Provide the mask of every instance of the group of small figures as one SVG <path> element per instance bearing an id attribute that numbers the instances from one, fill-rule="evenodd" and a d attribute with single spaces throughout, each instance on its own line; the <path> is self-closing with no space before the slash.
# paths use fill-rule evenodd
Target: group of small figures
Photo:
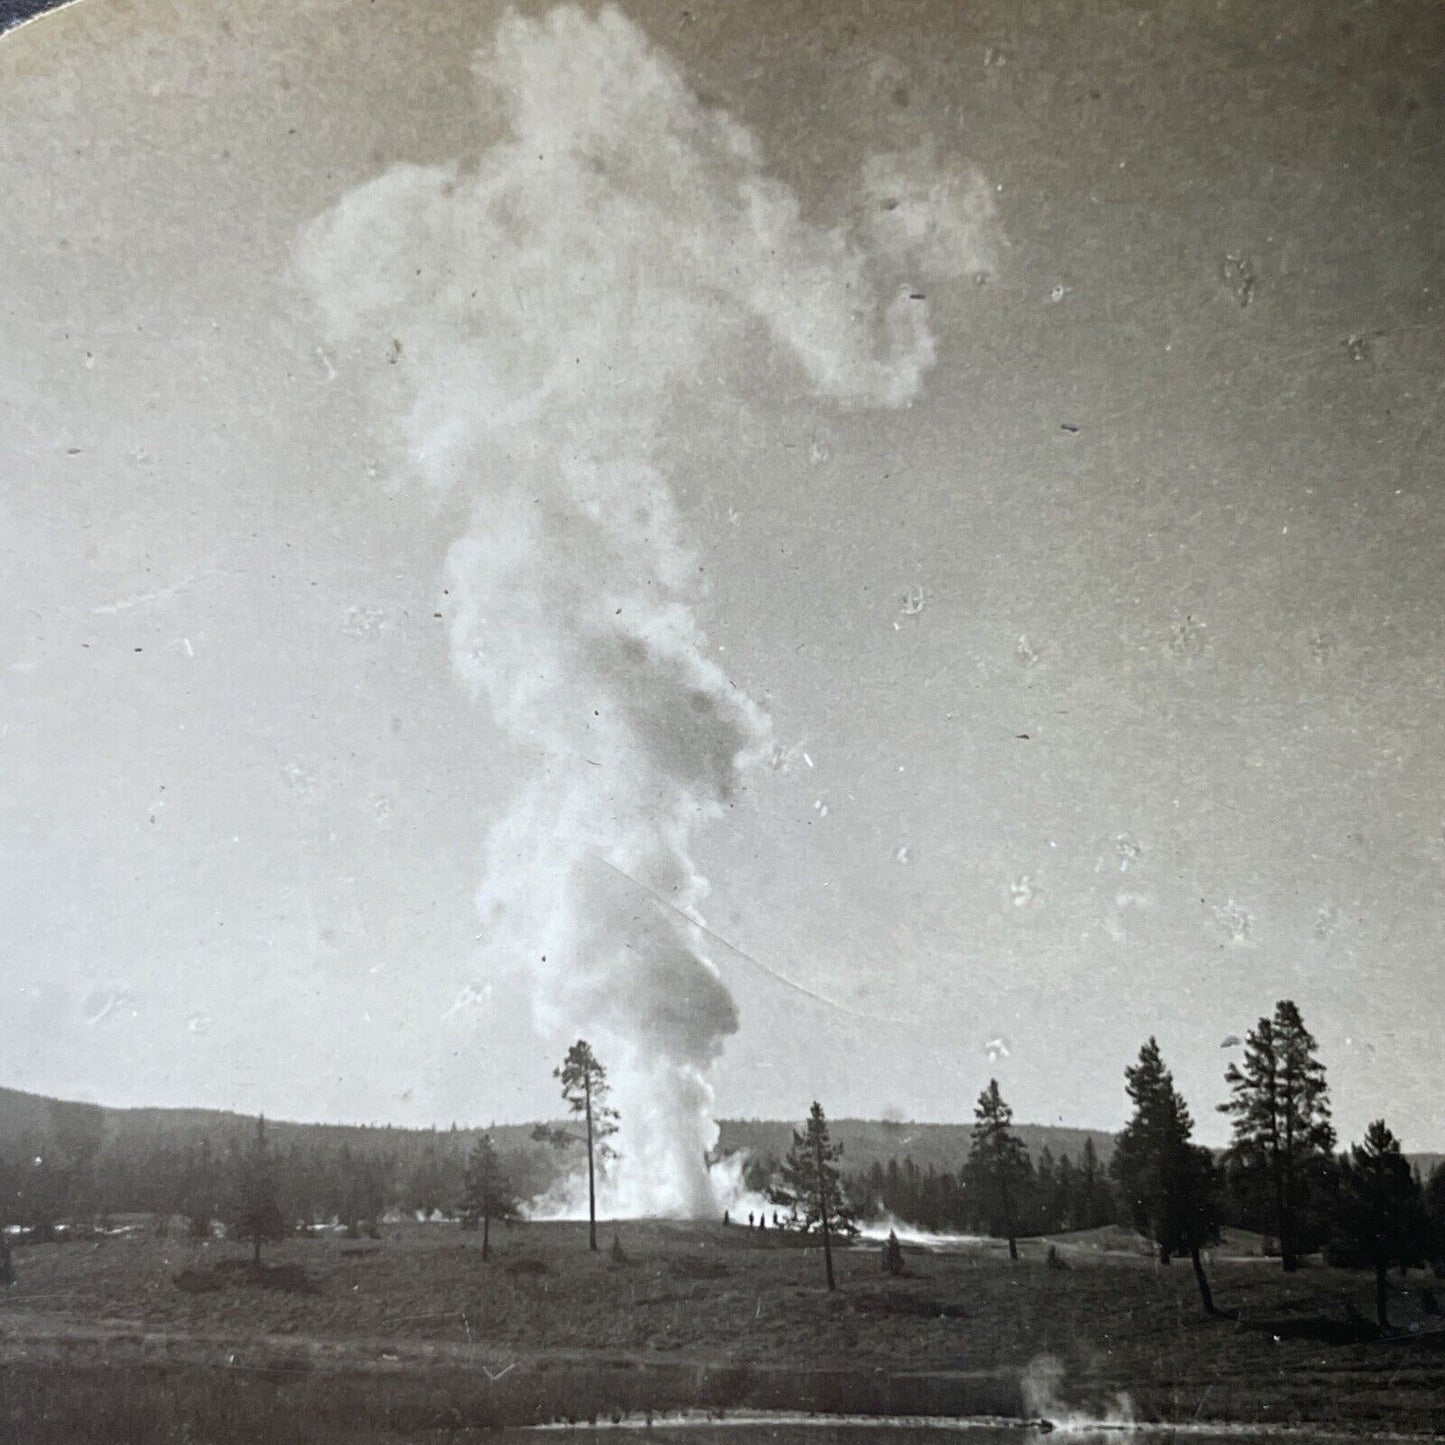
<path id="1" fill-rule="evenodd" d="M 750 1211 L 747 1216 L 747 1227 L 765 1231 L 768 1227 L 765 1211 Z M 778 1212 L 774 1211 L 772 1215 L 772 1227 L 781 1229 L 782 1225 Z M 731 1225 L 730 1211 L 725 1210 L 721 1221 L 725 1227 Z"/>

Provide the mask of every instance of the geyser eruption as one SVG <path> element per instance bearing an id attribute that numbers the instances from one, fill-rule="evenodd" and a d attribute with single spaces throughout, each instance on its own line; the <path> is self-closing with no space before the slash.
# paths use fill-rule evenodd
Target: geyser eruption
<path id="1" fill-rule="evenodd" d="M 435 487 L 464 491 L 472 513 L 447 559 L 450 642 L 456 674 L 538 766 L 507 814 L 490 828 L 480 897 L 487 966 L 529 968 L 539 1026 L 561 1045 L 585 1034 L 609 1068 L 623 1124 L 608 1210 L 691 1215 L 718 1207 L 704 1155 L 715 1139 L 709 1071 L 739 1016 L 693 925 L 708 889 L 690 854 L 693 830 L 724 811 L 743 771 L 769 748 L 769 721 L 709 657 L 694 611 L 702 576 L 656 453 L 675 391 L 724 351 L 770 344 L 790 358 L 812 393 L 848 405 L 898 406 L 912 398 L 935 355 L 924 304 L 901 283 L 916 237 L 979 265 L 988 205 L 981 183 L 950 181 L 930 225 L 917 220 L 927 194 L 905 209 L 909 227 L 888 243 L 873 216 L 857 235 L 808 223 L 789 189 L 767 177 L 750 132 L 693 97 L 674 65 L 618 12 L 559 8 L 542 21 L 508 16 L 475 69 L 490 114 L 505 115 L 511 136 L 484 146 L 472 167 L 402 165 L 350 192 L 301 234 L 296 261 L 342 357 L 405 385 L 401 440 L 415 466 Z"/>

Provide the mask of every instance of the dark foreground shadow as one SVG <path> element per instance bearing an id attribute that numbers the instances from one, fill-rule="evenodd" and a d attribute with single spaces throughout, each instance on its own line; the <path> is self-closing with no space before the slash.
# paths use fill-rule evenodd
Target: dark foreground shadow
<path id="1" fill-rule="evenodd" d="M 244 1260 L 226 1260 L 211 1266 L 185 1268 L 172 1278 L 174 1285 L 186 1293 L 208 1293 L 241 1287 L 253 1287 L 302 1294 L 315 1294 L 319 1292 L 317 1284 L 300 1266 L 292 1264 L 256 1265 Z"/>

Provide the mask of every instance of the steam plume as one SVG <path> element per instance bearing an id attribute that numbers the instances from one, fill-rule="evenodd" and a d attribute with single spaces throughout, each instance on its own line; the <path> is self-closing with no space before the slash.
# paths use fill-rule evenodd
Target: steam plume
<path id="1" fill-rule="evenodd" d="M 478 896 L 489 963 L 532 970 L 538 1024 L 560 1042 L 585 1034 L 611 1069 L 624 1127 L 612 1209 L 697 1214 L 717 1206 L 703 1154 L 714 1138 L 708 1072 L 739 1018 L 691 924 L 708 892 L 689 851 L 694 828 L 723 812 L 744 770 L 770 747 L 769 719 L 710 660 L 694 612 L 700 572 L 654 452 L 674 390 L 719 352 L 768 343 L 788 357 L 815 394 L 845 405 L 899 406 L 914 396 L 935 355 L 925 307 L 893 273 L 908 236 L 865 243 L 804 221 L 797 197 L 767 174 L 750 132 L 693 97 L 674 65 L 614 8 L 592 15 L 567 5 L 539 20 L 508 16 L 475 71 L 492 110 L 506 113 L 511 137 L 483 148 L 473 168 L 400 166 L 349 193 L 301 234 L 296 259 L 336 345 L 357 355 L 387 350 L 409 389 L 403 440 L 414 464 L 436 487 L 465 490 L 472 522 L 448 553 L 451 652 L 457 675 L 511 736 L 548 759 L 488 834 L 486 875 Z M 986 205 L 977 186 L 948 189 L 952 211 L 917 227 L 918 196 L 904 214 L 932 248 L 948 241 L 978 264 Z"/>

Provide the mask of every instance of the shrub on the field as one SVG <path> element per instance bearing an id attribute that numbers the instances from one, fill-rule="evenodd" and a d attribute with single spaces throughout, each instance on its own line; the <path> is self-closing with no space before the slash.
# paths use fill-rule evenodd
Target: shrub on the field
<path id="1" fill-rule="evenodd" d="M 905 1262 L 902 1248 L 895 1232 L 891 1228 L 882 1252 L 882 1265 L 884 1272 L 892 1276 L 901 1276 L 905 1271 Z"/>

